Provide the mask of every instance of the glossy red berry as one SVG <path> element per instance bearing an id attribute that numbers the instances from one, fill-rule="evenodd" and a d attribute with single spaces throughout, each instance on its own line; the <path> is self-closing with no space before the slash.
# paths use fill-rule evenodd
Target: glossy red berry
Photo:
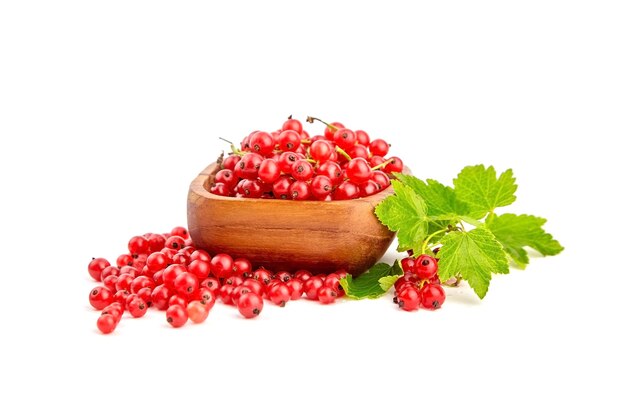
<path id="1" fill-rule="evenodd" d="M 398 306 L 402 309 L 406 311 L 413 311 L 418 309 L 420 305 L 421 298 L 420 293 L 417 288 L 413 285 L 406 285 L 399 291 L 397 296 Z"/>
<path id="2" fill-rule="evenodd" d="M 284 307 L 291 298 L 291 293 L 289 288 L 286 284 L 281 282 L 277 282 L 277 283 L 271 286 L 268 290 L 268 298 L 272 303 L 281 307 Z"/>
<path id="3" fill-rule="evenodd" d="M 436 274 L 438 269 L 438 265 L 436 260 L 430 256 L 426 255 L 420 255 L 415 261 L 413 272 L 416 274 L 419 279 L 423 280 L 427 280 L 431 278 Z"/>
<path id="4" fill-rule="evenodd" d="M 213 275 L 219 278 L 230 276 L 232 273 L 233 264 L 233 260 L 231 256 L 227 254 L 216 254 L 212 259 L 210 263 L 211 267 L 211 271 Z"/>
<path id="5" fill-rule="evenodd" d="M 346 174 L 349 180 L 356 184 L 360 184 L 365 182 L 369 180 L 371 175 L 371 168 L 368 163 L 364 158 L 357 157 L 349 161 L 346 167 Z"/>
<path id="6" fill-rule="evenodd" d="M 250 137 L 250 147 L 252 151 L 260 155 L 266 156 L 271 155 L 274 149 L 276 142 L 272 135 L 266 132 L 259 131 L 254 134 Z M 245 159 L 245 154 L 244 156 L 241 160 Z"/>
<path id="7" fill-rule="evenodd" d="M 134 297 L 127 301 L 127 309 L 132 317 L 137 318 L 143 317 L 147 313 L 148 307 L 144 300 L 140 297 L 136 295 Z"/>
<path id="8" fill-rule="evenodd" d="M 439 309 L 444 302 L 446 298 L 445 292 L 442 286 L 438 284 L 432 284 L 428 283 L 424 285 L 420 291 L 421 299 L 421 305 L 425 308 L 430 310 Z"/>
<path id="9" fill-rule="evenodd" d="M 130 253 L 134 255 L 139 254 L 147 254 L 150 250 L 150 246 L 149 242 L 145 237 L 141 236 L 134 236 L 129 240 L 128 245 L 128 249 Z"/>
<path id="10" fill-rule="evenodd" d="M 305 293 L 308 299 L 314 300 L 318 300 L 318 294 L 319 290 L 323 287 L 324 283 L 323 279 L 319 276 L 313 276 L 304 282 L 303 287 Z"/>
<path id="11" fill-rule="evenodd" d="M 297 300 L 301 298 L 303 294 L 304 290 L 304 285 L 302 280 L 298 278 L 293 278 L 286 282 L 286 286 L 289 288 L 290 294 L 290 299 L 293 300 Z"/>
<path id="12" fill-rule="evenodd" d="M 383 157 L 386 156 L 389 150 L 389 145 L 385 140 L 381 139 L 376 139 L 372 141 L 371 141 L 369 145 L 369 147 L 371 154 Z"/>
<path id="13" fill-rule="evenodd" d="M 261 312 L 263 308 L 263 301 L 262 297 L 257 294 L 253 292 L 248 292 L 240 296 L 237 304 L 238 310 L 245 318 L 254 318 L 258 316 Z"/>
<path id="14" fill-rule="evenodd" d="M 335 144 L 344 150 L 344 151 L 348 151 L 352 149 L 356 142 L 356 135 L 352 130 L 344 128 L 340 128 L 334 133 L 333 137 Z"/>
<path id="15" fill-rule="evenodd" d="M 101 333 L 106 334 L 112 333 L 115 329 L 118 323 L 114 316 L 110 314 L 104 314 L 99 316 L 97 320 L 97 326 Z"/>
<path id="16" fill-rule="evenodd" d="M 207 306 L 200 301 L 195 300 L 189 303 L 187 307 L 187 313 L 188 317 L 192 322 L 197 324 L 201 323 L 205 321 L 209 314 L 210 310 Z"/>
<path id="17" fill-rule="evenodd" d="M 293 130 L 283 130 L 278 137 L 278 145 L 281 151 L 296 151 L 299 147 L 301 143 L 301 139 L 300 135 L 297 131 Z"/>
<path id="18" fill-rule="evenodd" d="M 174 289 L 182 296 L 187 297 L 197 291 L 199 287 L 199 281 L 196 275 L 189 272 L 185 272 L 180 274 L 175 278 L 174 285 Z"/>
<path id="19" fill-rule="evenodd" d="M 173 249 L 177 251 L 185 247 L 185 241 L 182 237 L 173 235 L 166 239 L 165 246 L 167 248 Z"/>
<path id="20" fill-rule="evenodd" d="M 282 128 L 281 130 L 286 131 L 287 131 L 291 130 L 296 132 L 299 134 L 303 133 L 303 128 L 302 124 L 299 120 L 291 118 L 289 118 L 283 123 Z"/>
<path id="21" fill-rule="evenodd" d="M 93 308 L 97 310 L 101 310 L 103 309 L 114 301 L 114 293 L 108 287 L 104 286 L 99 286 L 92 289 L 89 295 L 89 301 Z"/>
<path id="22" fill-rule="evenodd" d="M 159 285 L 152 290 L 151 298 L 152 300 L 152 305 L 159 310 L 166 310 L 169 305 L 169 301 L 173 293 L 169 288 L 164 285 Z"/>
<path id="23" fill-rule="evenodd" d="M 89 274 L 93 279 L 97 281 L 101 281 L 101 277 L 102 271 L 106 268 L 110 266 L 109 261 L 103 258 L 92 258 L 88 265 L 88 270 Z"/>
<path id="24" fill-rule="evenodd" d="M 273 184 L 279 178 L 281 174 L 281 170 L 279 166 L 278 162 L 272 159 L 266 159 L 261 162 L 258 173 L 258 178 L 264 183 L 269 184 Z"/>
<path id="25" fill-rule="evenodd" d="M 337 294 L 333 288 L 328 286 L 324 286 L 319 289 L 317 296 L 318 296 L 318 298 L 319 302 L 323 304 L 329 304 L 334 302 L 337 297 Z"/>
<path id="26" fill-rule="evenodd" d="M 187 322 L 188 316 L 187 309 L 181 305 L 175 304 L 167 308 L 166 315 L 166 320 L 171 326 L 176 328 L 181 327 Z"/>

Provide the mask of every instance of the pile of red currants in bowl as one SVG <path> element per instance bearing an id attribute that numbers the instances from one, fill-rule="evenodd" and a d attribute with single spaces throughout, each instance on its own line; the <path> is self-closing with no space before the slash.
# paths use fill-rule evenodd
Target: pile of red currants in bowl
<path id="1" fill-rule="evenodd" d="M 309 135 L 299 120 L 290 117 L 282 124 L 281 128 L 272 132 L 254 131 L 245 137 L 238 148 L 231 143 L 232 153 L 223 159 L 210 190 L 214 195 L 249 198 L 270 198 L 290 200 L 314 200 L 323 201 L 355 199 L 376 194 L 390 185 L 389 174 L 403 171 L 403 161 L 397 157 L 387 157 L 390 146 L 384 139 L 370 140 L 370 136 L 364 130 L 350 130 L 340 122 L 326 123 L 314 117 L 307 117 L 308 122 L 320 121 L 325 124 L 323 135 Z"/>

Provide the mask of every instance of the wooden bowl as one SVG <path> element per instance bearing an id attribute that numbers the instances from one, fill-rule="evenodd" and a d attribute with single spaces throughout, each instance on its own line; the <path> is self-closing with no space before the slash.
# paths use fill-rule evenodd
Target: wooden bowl
<path id="1" fill-rule="evenodd" d="M 391 186 L 375 195 L 359 199 L 329 202 L 239 198 L 218 196 L 209 192 L 218 166 L 214 163 L 205 168 L 190 184 L 187 211 L 189 232 L 194 244 L 212 254 L 227 253 L 234 258 L 241 257 L 249 259 L 255 268 L 262 266 L 274 272 L 283 271 L 294 272 L 299 269 L 305 269 L 315 273 L 329 273 L 343 268 L 355 276 L 367 270 L 382 257 L 396 235 L 379 222 L 374 213 L 375 205 L 394 192 Z"/>

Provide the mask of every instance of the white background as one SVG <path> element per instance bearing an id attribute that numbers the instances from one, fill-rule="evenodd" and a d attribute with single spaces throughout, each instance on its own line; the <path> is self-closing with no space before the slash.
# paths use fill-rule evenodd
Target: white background
<path id="1" fill-rule="evenodd" d="M 619 2 L 598 1 L 452 2 L 418 2 L 407 10 L 402 2 L 229 2 L 227 7 L 197 2 L 128 1 L 54 2 L 5 1 L 0 4 L 0 139 L 2 278 L 0 380 L 3 386 L 0 416 L 61 413 L 169 415 L 202 414 L 310 415 L 372 412 L 376 414 L 563 415 L 577 410 L 584 415 L 624 415 L 624 302 L 623 205 L 616 200 L 623 191 L 623 170 L 626 104 L 625 14 Z M 467 287 L 450 292 L 443 310 L 401 313 L 388 298 L 323 306 L 305 301 L 290 303 L 284 309 L 268 306 L 257 320 L 241 320 L 234 309 L 217 304 L 205 324 L 171 330 L 160 312 L 152 311 L 142 320 L 123 320 L 113 336 L 98 335 L 87 295 L 94 283 L 85 270 L 91 256 L 117 257 L 131 235 L 165 231 L 185 223 L 188 182 L 224 148 L 217 136 L 239 139 L 254 129 L 275 130 L 289 114 L 302 118 L 309 114 L 341 122 L 392 142 L 392 150 L 421 178 L 432 177 L 449 184 L 462 166 L 479 163 L 514 169 L 519 187 L 512 211 L 548 217 L 547 229 L 565 245 L 565 252 L 555 258 L 533 258 L 528 269 L 494 278 L 488 296 L 480 302 Z"/>

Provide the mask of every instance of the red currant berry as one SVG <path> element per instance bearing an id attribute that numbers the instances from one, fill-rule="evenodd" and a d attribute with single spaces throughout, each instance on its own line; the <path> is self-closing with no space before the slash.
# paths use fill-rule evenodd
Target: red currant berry
<path id="1" fill-rule="evenodd" d="M 209 254 L 205 251 L 201 249 L 196 249 L 190 256 L 190 261 L 201 260 L 201 261 L 210 262 L 211 258 Z"/>
<path id="2" fill-rule="evenodd" d="M 97 310 L 101 310 L 112 303 L 114 294 L 108 287 L 104 286 L 99 286 L 92 289 L 89 295 L 89 301 L 93 308 Z"/>
<path id="3" fill-rule="evenodd" d="M 258 177 L 263 183 L 268 184 L 272 184 L 281 176 L 281 171 L 278 162 L 272 159 L 266 159 L 261 162 L 258 173 Z"/>
<path id="4" fill-rule="evenodd" d="M 166 315 L 166 320 L 171 326 L 176 328 L 181 327 L 187 322 L 188 318 L 188 314 L 186 308 L 176 304 L 167 308 Z"/>
<path id="5" fill-rule="evenodd" d="M 320 303 L 325 304 L 329 304 L 334 302 L 337 297 L 337 294 L 333 288 L 326 286 L 324 286 L 319 289 L 318 294 L 318 299 Z"/>
<path id="6" fill-rule="evenodd" d="M 381 190 L 386 189 L 390 184 L 390 180 L 388 176 L 384 172 L 378 171 L 372 171 L 370 178 L 370 179 L 378 184 L 379 184 Z"/>
<path id="7" fill-rule="evenodd" d="M 227 169 L 232 171 L 240 160 L 242 158 L 238 155 L 228 155 L 222 162 L 222 167 L 223 169 Z"/>
<path id="8" fill-rule="evenodd" d="M 178 305 L 182 307 L 187 308 L 186 307 L 188 303 L 187 299 L 179 295 L 172 295 L 168 301 L 168 306 Z"/>
<path id="9" fill-rule="evenodd" d="M 200 285 L 201 287 L 205 287 L 214 292 L 218 291 L 220 287 L 220 283 L 218 279 L 216 278 L 208 278 L 204 280 L 203 280 Z"/>
<path id="10" fill-rule="evenodd" d="M 333 137 L 335 144 L 341 148 L 345 151 L 350 151 L 356 142 L 356 137 L 355 133 L 351 130 L 344 128 L 340 128 L 334 133 Z"/>
<path id="11" fill-rule="evenodd" d="M 214 184 L 220 183 L 224 184 L 228 190 L 233 190 L 236 185 L 237 185 L 238 181 L 237 177 L 232 170 L 228 169 L 222 169 L 215 174 Z"/>
<path id="12" fill-rule="evenodd" d="M 116 262 L 117 267 L 120 268 L 123 266 L 132 266 L 134 260 L 132 255 L 130 254 L 122 254 L 117 257 Z"/>
<path id="13" fill-rule="evenodd" d="M 163 285 L 159 285 L 153 289 L 151 294 L 152 304 L 155 307 L 159 310 L 166 310 L 169 305 L 169 300 L 173 294 L 169 288 Z"/>
<path id="14" fill-rule="evenodd" d="M 280 149 L 285 152 L 288 151 L 294 151 L 298 149 L 301 143 L 301 139 L 300 135 L 297 131 L 293 130 L 284 130 L 279 134 L 278 139 L 278 145 Z"/>
<path id="15" fill-rule="evenodd" d="M 310 188 L 312 193 L 315 198 L 319 199 L 323 199 L 331 193 L 332 189 L 332 182 L 327 176 L 323 175 L 317 175 L 312 179 Z"/>
<path id="16" fill-rule="evenodd" d="M 275 140 L 271 134 L 264 132 L 259 131 L 254 134 L 250 137 L 250 146 L 252 151 L 260 155 L 266 156 L 271 155 L 274 150 L 275 144 Z M 242 159 L 243 160 L 245 158 L 245 154 Z"/>
<path id="17" fill-rule="evenodd" d="M 264 285 L 268 285 L 270 282 L 272 278 L 272 273 L 266 269 L 264 268 L 260 268 L 256 270 L 255 270 L 252 276 L 253 279 L 258 281 L 264 284 Z"/>
<path id="18" fill-rule="evenodd" d="M 110 266 L 109 261 L 103 258 L 92 258 L 88 265 L 88 271 L 90 275 L 93 279 L 97 281 L 101 281 L 101 275 L 104 269 Z"/>
<path id="19" fill-rule="evenodd" d="M 198 277 L 199 280 L 201 281 L 208 278 L 210 273 L 210 264 L 209 262 L 197 259 L 189 263 L 188 267 L 188 271 Z"/>
<path id="20" fill-rule="evenodd" d="M 386 156 L 389 150 L 389 145 L 385 140 L 381 139 L 376 139 L 372 141 L 371 141 L 369 145 L 370 153 L 373 155 L 381 156 L 382 157 Z"/>
<path id="21" fill-rule="evenodd" d="M 118 323 L 112 314 L 104 314 L 99 316 L 97 320 L 97 326 L 100 331 L 104 334 L 108 334 L 114 331 Z"/>
<path id="22" fill-rule="evenodd" d="M 320 139 L 322 140 L 317 140 L 311 143 L 309 150 L 312 159 L 316 160 L 319 164 L 328 160 L 329 160 L 335 149 L 332 143 L 324 139 Z"/>
<path id="23" fill-rule="evenodd" d="M 176 226 L 171 230 L 170 234 L 173 236 L 179 236 L 186 240 L 187 239 L 189 238 L 189 234 L 187 229 L 184 227 L 180 226 Z"/>
<path id="24" fill-rule="evenodd" d="M 283 123 L 281 131 L 287 131 L 291 130 L 296 132 L 299 134 L 303 133 L 303 128 L 302 124 L 299 120 L 295 119 L 292 119 L 291 116 Z"/>
<path id="25" fill-rule="evenodd" d="M 258 316 L 261 312 L 263 308 L 263 301 L 262 297 L 257 294 L 253 292 L 247 292 L 249 293 L 242 294 L 239 298 L 237 306 L 240 313 L 246 318 L 254 318 Z"/>
<path id="26" fill-rule="evenodd" d="M 212 258 L 210 263 L 211 267 L 211 271 L 214 276 L 218 278 L 222 278 L 231 275 L 233 266 L 233 260 L 231 256 L 227 254 L 217 254 Z"/>
<path id="27" fill-rule="evenodd" d="M 311 191 L 310 186 L 307 182 L 298 180 L 292 183 L 289 187 L 289 194 L 293 200 L 309 200 L 312 194 Z"/>
<path id="28" fill-rule="evenodd" d="M 204 304 L 200 301 L 193 301 L 188 304 L 187 309 L 187 314 L 189 318 L 192 322 L 197 324 L 201 323 L 205 321 L 209 314 L 210 309 Z"/>
<path id="29" fill-rule="evenodd" d="M 413 311 L 418 309 L 420 305 L 421 298 L 420 293 L 414 285 L 407 285 L 402 288 L 398 293 L 397 298 L 399 307 L 406 311 Z"/>
<path id="30" fill-rule="evenodd" d="M 342 177 L 342 170 L 339 164 L 332 161 L 328 161 L 321 164 L 317 169 L 317 175 L 323 175 L 329 178 L 334 185 L 337 185 L 341 181 Z"/>
<path id="31" fill-rule="evenodd" d="M 146 265 L 150 271 L 155 272 L 164 269 L 167 265 L 168 261 L 168 257 L 164 254 L 160 252 L 154 252 L 149 255 L 146 261 Z"/>
<path id="32" fill-rule="evenodd" d="M 206 308 L 210 310 L 214 305 L 216 301 L 216 297 L 213 291 L 205 287 L 200 287 L 198 290 L 196 299 L 202 302 L 206 307 Z"/>
<path id="33" fill-rule="evenodd" d="M 289 176 L 283 175 L 272 185 L 272 193 L 276 199 L 291 199 L 291 195 L 289 189 L 294 180 Z"/>
<path id="34" fill-rule="evenodd" d="M 250 289 L 250 291 L 254 292 L 259 295 L 263 295 L 264 289 L 264 285 L 262 282 L 252 278 L 248 278 L 250 279 L 246 279 L 243 283 L 242 286 L 246 287 Z"/>
<path id="35" fill-rule="evenodd" d="M 228 305 L 233 304 L 232 296 L 232 292 L 233 292 L 235 288 L 233 285 L 229 284 L 225 284 L 220 287 L 218 294 L 219 298 L 223 303 Z"/>
<path id="36" fill-rule="evenodd" d="M 256 179 L 258 176 L 258 171 L 263 160 L 262 156 L 256 153 L 248 153 L 243 156 L 235 168 L 234 173 L 237 176 L 241 178 L 252 180 Z"/>
<path id="37" fill-rule="evenodd" d="M 308 299 L 314 300 L 318 300 L 318 294 L 319 290 L 324 286 L 324 282 L 321 276 L 314 276 L 303 282 L 303 288 L 305 293 Z"/>
<path id="38" fill-rule="evenodd" d="M 181 295 L 187 297 L 197 291 L 199 287 L 199 281 L 197 277 L 193 274 L 189 272 L 185 272 L 180 274 L 175 278 L 174 285 L 175 290 Z"/>
<path id="39" fill-rule="evenodd" d="M 268 297 L 272 303 L 281 307 L 284 307 L 291 297 L 291 293 L 287 285 L 279 281 L 268 289 Z"/>
<path id="40" fill-rule="evenodd" d="M 324 135 L 327 139 L 332 140 L 334 139 L 334 136 L 337 130 L 341 129 L 346 127 L 341 123 L 339 122 L 334 122 L 329 125 L 327 125 L 324 131 Z"/>
<path id="41" fill-rule="evenodd" d="M 396 157 L 392 157 L 386 165 L 384 166 L 383 171 L 387 173 L 402 172 L 404 166 L 402 161 L 400 158 Z"/>
<path id="42" fill-rule="evenodd" d="M 177 251 L 185 247 L 185 241 L 182 237 L 173 235 L 166 239 L 165 246 L 167 248 L 173 249 Z"/>
<path id="43" fill-rule="evenodd" d="M 308 181 L 313 175 L 313 168 L 310 162 L 304 159 L 300 159 L 291 165 L 291 173 L 294 179 L 300 181 Z"/>
<path id="44" fill-rule="evenodd" d="M 355 130 L 354 132 L 355 134 L 357 143 L 363 146 L 368 146 L 370 142 L 370 138 L 368 134 L 365 131 L 361 130 Z"/>
<path id="45" fill-rule="evenodd" d="M 211 186 L 209 191 L 213 194 L 226 197 L 230 195 L 231 194 L 231 190 L 228 186 L 223 183 L 215 183 Z"/>
<path id="46" fill-rule="evenodd" d="M 304 286 L 303 281 L 297 278 L 293 278 L 286 282 L 286 286 L 289 288 L 290 294 L 290 299 L 293 300 L 297 300 L 301 298 L 303 294 L 304 290 Z"/>
<path id="47" fill-rule="evenodd" d="M 153 280 L 146 276 L 141 275 L 133 279 L 130 285 L 130 292 L 134 294 L 136 294 L 143 288 L 149 288 L 153 289 L 155 285 Z"/>
<path id="48" fill-rule="evenodd" d="M 142 298 L 138 296 L 135 296 L 127 302 L 127 308 L 132 317 L 137 318 L 143 317 L 147 313 L 148 307 Z"/>
<path id="49" fill-rule="evenodd" d="M 134 255 L 137 254 L 145 254 L 149 253 L 150 249 L 150 245 L 148 241 L 145 237 L 141 236 L 134 236 L 129 240 L 128 245 L 128 249 L 130 253 Z"/>
<path id="50" fill-rule="evenodd" d="M 239 276 L 243 278 L 249 278 L 252 274 L 252 265 L 248 259 L 242 258 L 238 258 L 233 261 L 232 272 L 235 276 Z"/>
<path id="51" fill-rule="evenodd" d="M 149 251 L 151 252 L 155 252 L 159 251 L 163 249 L 165 245 L 165 240 L 166 240 L 164 236 L 160 234 L 152 234 L 148 239 L 147 237 L 149 244 Z"/>
<path id="52" fill-rule="evenodd" d="M 360 197 L 365 197 L 373 195 L 381 191 L 380 185 L 375 182 L 371 180 L 367 180 L 367 181 L 359 185 L 360 195 Z"/>
<path id="53" fill-rule="evenodd" d="M 364 158 L 354 158 L 347 163 L 346 170 L 346 174 L 349 180 L 356 184 L 360 184 L 370 179 L 371 172 L 371 168 L 367 162 Z"/>
<path id="54" fill-rule="evenodd" d="M 421 299 L 421 303 L 423 307 L 430 310 L 434 310 L 440 308 L 444 302 L 446 298 L 445 292 L 442 286 L 438 284 L 432 284 L 428 283 L 424 285 L 420 291 Z"/>
<path id="55" fill-rule="evenodd" d="M 419 279 L 423 280 L 427 280 L 434 276 L 437 273 L 438 267 L 436 259 L 430 256 L 426 255 L 420 255 L 415 261 L 415 263 L 413 271 Z"/>
<path id="56" fill-rule="evenodd" d="M 345 181 L 338 186 L 335 190 L 332 195 L 334 200 L 346 200 L 358 198 L 360 194 L 360 190 L 357 185 L 349 181 Z"/>

